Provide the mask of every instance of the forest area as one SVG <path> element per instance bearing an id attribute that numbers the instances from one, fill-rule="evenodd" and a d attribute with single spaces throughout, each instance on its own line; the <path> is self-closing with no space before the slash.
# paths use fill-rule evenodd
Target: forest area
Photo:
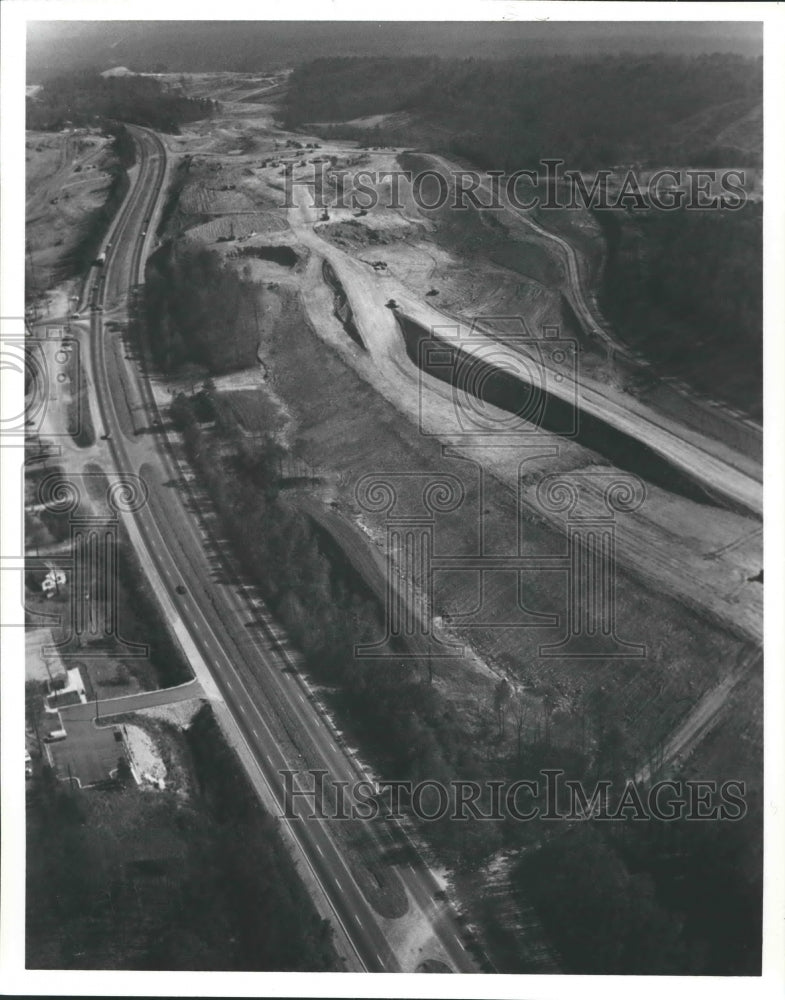
<path id="1" fill-rule="evenodd" d="M 753 129 L 747 149 L 726 146 L 717 137 L 721 130 L 714 117 L 726 124 L 760 106 L 762 99 L 762 61 L 726 53 L 690 57 L 664 56 L 581 58 L 476 59 L 402 58 L 323 58 L 297 66 L 291 75 L 284 108 L 286 128 L 295 128 L 305 122 L 343 123 L 364 116 L 406 111 L 418 120 L 410 125 L 365 130 L 336 125 L 328 134 L 395 145 L 422 142 L 424 129 L 432 128 L 431 148 L 465 158 L 481 168 L 502 170 L 535 169 L 543 157 L 561 157 L 570 169 L 586 170 L 633 162 L 658 166 L 673 159 L 698 165 L 736 165 L 741 157 L 746 166 L 761 164 L 760 136 Z"/>
<path id="2" fill-rule="evenodd" d="M 192 99 L 164 88 L 157 79 L 142 75 L 106 76 L 91 70 L 74 70 L 49 78 L 26 102 L 26 125 L 27 129 L 48 131 L 59 130 L 66 126 L 81 127 L 115 121 L 141 125 L 176 134 L 180 124 L 208 117 L 216 108 L 216 102 L 209 99 Z"/>
<path id="3" fill-rule="evenodd" d="M 284 109 L 289 127 L 305 122 L 343 123 L 364 115 L 407 111 L 409 119 L 368 129 L 346 124 L 322 125 L 323 134 L 354 138 L 361 143 L 414 145 L 448 154 L 486 170 L 536 170 L 542 158 L 563 159 L 565 169 L 588 171 L 634 165 L 638 171 L 670 165 L 756 169 L 762 164 L 762 60 L 727 54 L 688 57 L 665 56 L 503 60 L 416 58 L 326 58 L 301 65 L 293 71 Z M 710 397 L 723 400 L 759 421 L 762 416 L 762 203 L 750 200 L 735 210 L 594 209 L 606 246 L 599 292 L 599 306 L 620 340 L 641 352 L 659 374 L 681 378 Z M 538 222 L 558 229 L 556 217 L 542 208 Z M 417 155 L 402 153 L 398 162 L 412 168 Z"/>
<path id="4" fill-rule="evenodd" d="M 226 746 L 210 709 L 205 706 L 196 717 L 184 737 L 174 730 L 180 764 L 188 778 L 189 789 L 140 793 L 125 768 L 110 786 L 76 794 L 44 767 L 28 795 L 27 852 L 27 967 L 38 969 L 74 969 L 284 971 L 324 971 L 338 968 L 329 925 L 317 915 L 282 841 L 276 821 L 263 810 L 231 750 Z"/>
<path id="5" fill-rule="evenodd" d="M 175 396 L 171 411 L 192 461 L 245 568 L 259 586 L 272 611 L 305 656 L 307 669 L 321 686 L 344 727 L 371 758 L 380 775 L 413 780 L 532 780 L 545 768 L 562 768 L 567 777 L 591 784 L 600 773 L 622 788 L 629 764 L 619 752 L 619 735 L 602 710 L 602 692 L 589 689 L 582 711 L 594 744 L 567 746 L 552 742 L 549 720 L 554 705 L 546 697 L 539 715 L 503 681 L 496 688 L 493 711 L 467 742 L 465 720 L 450 712 L 430 680 L 427 664 L 409 659 L 380 664 L 354 656 L 354 643 L 374 640 L 381 628 L 381 608 L 330 541 L 286 496 L 287 485 L 281 476 L 283 452 L 271 439 L 250 443 L 222 414 L 209 379 L 197 394 Z M 746 880 L 741 862 L 750 845 L 760 841 L 760 814 L 756 810 L 730 832 L 698 829 L 688 820 L 642 824 L 631 818 L 553 824 L 542 818 L 523 823 L 508 815 L 500 820 L 453 822 L 448 815 L 420 829 L 440 858 L 465 871 L 474 871 L 501 849 L 524 850 L 513 882 L 537 908 L 567 970 L 574 973 L 753 974 L 759 962 L 757 885 Z M 511 946 L 507 971 L 526 972 Z"/>
<path id="6" fill-rule="evenodd" d="M 243 278 L 232 268 L 224 265 L 220 255 L 200 245 L 186 246 L 169 241 L 153 253 L 146 263 L 146 280 L 141 317 L 154 361 L 165 371 L 173 371 L 189 361 L 204 365 L 213 375 L 246 367 L 254 363 L 258 342 L 257 316 L 259 288 Z"/>
<path id="7" fill-rule="evenodd" d="M 750 202 L 734 212 L 707 212 L 693 211 L 630 213 L 610 211 L 594 211 L 606 238 L 607 257 L 600 289 L 600 307 L 626 343 L 644 353 L 659 373 L 682 378 L 713 398 L 722 398 L 757 420 L 762 420 L 763 317 L 762 312 L 763 271 L 762 204 Z"/>

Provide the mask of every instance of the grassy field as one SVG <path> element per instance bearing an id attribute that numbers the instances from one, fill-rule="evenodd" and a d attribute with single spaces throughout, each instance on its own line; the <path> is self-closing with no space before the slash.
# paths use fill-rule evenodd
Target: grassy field
<path id="1" fill-rule="evenodd" d="M 218 398 L 218 406 L 226 415 L 231 417 L 247 435 L 275 435 L 283 425 L 283 417 L 263 391 L 252 389 L 247 390 L 239 389 L 221 394 Z"/>

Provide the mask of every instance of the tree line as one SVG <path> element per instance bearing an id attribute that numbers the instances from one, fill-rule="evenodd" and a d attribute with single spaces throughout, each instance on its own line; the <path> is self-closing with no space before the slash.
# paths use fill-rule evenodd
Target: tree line
<path id="1" fill-rule="evenodd" d="M 254 364 L 258 343 L 258 286 L 240 277 L 233 268 L 225 266 L 220 255 L 201 245 L 176 244 L 170 241 L 151 255 L 146 265 L 143 316 L 148 342 L 155 361 L 164 371 L 173 371 L 187 362 L 198 362 L 215 375 Z"/>
<path id="2" fill-rule="evenodd" d="M 382 633 L 381 609 L 332 542 L 290 502 L 280 477 L 282 450 L 270 439 L 250 442 L 209 403 L 214 390 L 209 381 L 196 396 L 177 395 L 171 413 L 183 436 L 188 455 L 215 504 L 234 547 L 275 614 L 304 653 L 308 670 L 325 688 L 344 729 L 364 748 L 383 777 L 442 780 L 533 779 L 546 767 L 562 767 L 568 776 L 589 782 L 599 774 L 622 783 L 629 770 L 600 691 L 589 692 L 584 709 L 597 741 L 595 748 L 556 746 L 550 735 L 554 700 L 545 697 L 539 712 L 501 680 L 482 728 L 467 738 L 466 719 L 455 715 L 439 696 L 422 661 L 409 659 L 378 661 L 356 658 L 354 644 L 376 640 Z M 474 869 L 502 848 L 526 848 L 512 882 L 535 906 L 570 972 L 680 974 L 754 968 L 756 960 L 755 926 L 738 917 L 753 913 L 759 884 L 742 873 L 740 860 L 757 834 L 756 820 L 741 822 L 728 840 L 724 830 L 709 839 L 691 836 L 690 821 L 670 823 L 667 839 L 658 839 L 653 825 L 619 821 L 612 836 L 593 820 L 553 825 L 539 818 L 522 824 L 509 815 L 502 820 L 453 822 L 448 815 L 421 828 L 440 855 L 459 867 Z M 722 946 L 730 926 L 738 941 L 733 952 Z M 718 899 L 712 888 L 715 878 L 722 879 L 723 897 Z"/>
<path id="3" fill-rule="evenodd" d="M 285 102 L 286 123 L 289 128 L 307 122 L 342 122 L 366 115 L 405 111 L 413 113 L 426 125 L 434 126 L 431 142 L 482 167 L 506 170 L 535 169 L 541 157 L 562 157 L 572 169 L 594 169 L 631 161 L 660 164 L 675 156 L 682 162 L 737 165 L 740 150 L 725 147 L 716 137 L 722 129 L 701 129 L 686 120 L 727 104 L 732 94 L 732 118 L 739 118 L 762 101 L 762 61 L 729 54 L 716 54 L 691 57 L 665 56 L 548 57 L 504 60 L 470 59 L 345 57 L 317 59 L 299 66 L 292 73 Z M 368 141 L 391 142 L 383 126 L 360 134 Z M 421 141 L 422 127 L 411 127 L 409 143 Z M 405 141 L 406 126 L 393 127 L 395 141 Z M 750 152 L 749 163 L 761 163 L 761 149 Z"/>
<path id="4" fill-rule="evenodd" d="M 685 378 L 711 396 L 723 398 L 758 419 L 762 418 L 762 299 L 763 277 L 762 244 L 762 204 L 750 202 L 737 211 L 679 211 L 633 213 L 598 211 L 594 213 L 605 234 L 608 252 L 600 293 L 601 307 L 624 341 L 642 350 L 660 372 Z"/>
<path id="5" fill-rule="evenodd" d="M 58 781 L 45 764 L 28 789 L 27 858 L 27 967 L 49 969 L 256 971 L 338 971 L 329 924 L 318 916 L 282 841 L 277 822 L 261 807 L 235 756 L 224 741 L 210 708 L 204 707 L 183 736 L 173 731 L 170 737 L 183 747 L 181 762 L 194 785 L 186 797 L 176 790 L 141 793 L 133 786 L 126 763 L 118 766 L 117 779 L 103 788 L 79 792 Z"/>
<path id="6" fill-rule="evenodd" d="M 207 117 L 216 109 L 218 103 L 212 100 L 189 98 L 164 88 L 158 80 L 152 77 L 132 74 L 125 76 L 104 76 L 93 70 L 75 70 L 47 79 L 35 95 L 26 99 L 26 128 L 38 130 L 60 130 L 65 126 L 82 127 L 114 120 L 147 126 L 171 133 L 179 133 L 179 125 Z"/>
<path id="7" fill-rule="evenodd" d="M 584 739 L 571 747 L 555 743 L 551 732 L 556 699 L 543 691 L 539 708 L 503 680 L 497 685 L 492 705 L 479 706 L 475 720 L 454 712 L 440 696 L 422 659 L 367 660 L 355 657 L 354 644 L 375 641 L 383 632 L 382 608 L 327 533 L 289 499 L 283 471 L 288 455 L 272 436 L 243 434 L 220 401 L 209 378 L 198 392 L 174 396 L 170 414 L 182 434 L 186 451 L 246 572 L 255 580 L 270 608 L 303 653 L 308 671 L 320 682 L 345 731 L 365 750 L 380 774 L 396 778 L 501 780 L 532 779 L 545 767 L 564 768 L 566 776 L 590 782 L 601 776 L 622 783 L 632 767 L 602 690 L 589 688 L 583 702 Z M 600 963 L 604 972 L 644 971 L 678 973 L 754 967 L 756 952 L 754 929 L 733 916 L 753 910 L 760 882 L 747 876 L 741 860 L 756 835 L 754 821 L 739 823 L 735 838 L 724 839 L 724 829 L 708 846 L 672 824 L 675 836 L 665 840 L 607 833 L 592 820 L 577 825 L 591 832 L 558 837 L 546 820 L 519 823 L 510 815 L 501 820 L 454 822 L 447 816 L 422 828 L 439 855 L 460 868 L 475 869 L 502 848 L 524 849 L 525 863 L 513 873 L 513 882 L 535 906 L 570 972 L 589 972 Z M 721 945 L 728 925 L 744 938 L 734 952 Z M 723 879 L 724 898 L 714 898 L 714 871 Z M 608 927 L 625 930 L 622 944 L 603 929 Z M 520 956 L 510 958 L 514 971 L 522 971 Z M 575 892 L 591 901 L 575 906 Z M 596 878 L 602 878 L 603 892 L 596 892 Z M 632 820 L 619 826 L 635 828 Z"/>

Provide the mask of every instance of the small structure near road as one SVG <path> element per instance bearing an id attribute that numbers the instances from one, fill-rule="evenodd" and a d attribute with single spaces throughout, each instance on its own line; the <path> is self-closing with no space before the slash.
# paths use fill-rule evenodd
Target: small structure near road
<path id="1" fill-rule="evenodd" d="M 41 583 L 41 588 L 48 600 L 59 593 L 59 587 L 66 585 L 66 574 L 60 569 L 51 568 Z"/>
<path id="2" fill-rule="evenodd" d="M 44 703 L 46 712 L 55 713 L 64 706 L 83 703 L 87 701 L 85 686 L 78 666 L 66 669 L 66 683 L 47 696 Z"/>
<path id="3" fill-rule="evenodd" d="M 94 726 L 93 721 L 73 721 L 68 722 L 68 730 L 59 730 L 66 735 L 57 737 L 58 742 L 45 744 L 46 755 L 59 780 L 75 782 L 81 789 L 101 785 L 112 781 L 120 759 L 125 759 L 122 733 L 115 727 Z"/>

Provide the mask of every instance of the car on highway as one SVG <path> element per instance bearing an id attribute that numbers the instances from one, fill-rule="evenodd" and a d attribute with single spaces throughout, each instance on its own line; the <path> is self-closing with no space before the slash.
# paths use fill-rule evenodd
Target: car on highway
<path id="1" fill-rule="evenodd" d="M 186 589 L 184 585 L 180 584 L 178 584 L 175 589 L 177 594 L 182 595 L 186 594 Z"/>

